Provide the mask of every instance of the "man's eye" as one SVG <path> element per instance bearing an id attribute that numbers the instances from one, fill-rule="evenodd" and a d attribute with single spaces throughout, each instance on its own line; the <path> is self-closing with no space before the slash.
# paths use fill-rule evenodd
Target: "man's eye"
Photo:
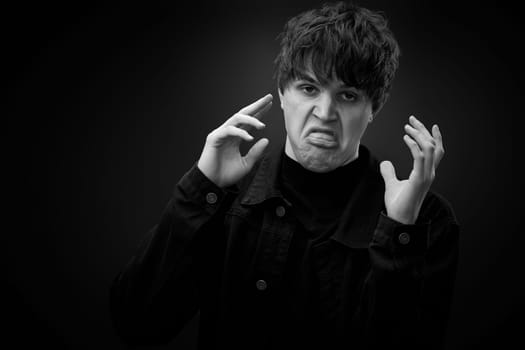
<path id="1" fill-rule="evenodd" d="M 354 93 L 350 92 L 342 92 L 341 95 L 344 101 L 353 101 L 357 100 L 358 96 Z"/>
<path id="2" fill-rule="evenodd" d="M 313 86 L 309 85 L 303 85 L 299 88 L 307 95 L 313 95 L 317 92 L 317 88 Z"/>

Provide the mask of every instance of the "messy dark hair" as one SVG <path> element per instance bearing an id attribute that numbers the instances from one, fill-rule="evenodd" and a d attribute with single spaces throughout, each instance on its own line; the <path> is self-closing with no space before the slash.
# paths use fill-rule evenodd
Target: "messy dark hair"
<path id="1" fill-rule="evenodd" d="M 346 84 L 363 90 L 371 100 L 373 112 L 377 112 L 387 100 L 393 79 L 398 65 L 400 50 L 396 40 L 387 25 L 387 21 L 383 15 L 350 3 L 339 2 L 325 5 L 321 8 L 304 12 L 290 19 L 279 36 L 281 48 L 275 61 L 276 67 L 275 75 L 279 89 L 282 93 L 291 81 L 304 78 L 310 69 L 321 85 L 337 77 Z"/>

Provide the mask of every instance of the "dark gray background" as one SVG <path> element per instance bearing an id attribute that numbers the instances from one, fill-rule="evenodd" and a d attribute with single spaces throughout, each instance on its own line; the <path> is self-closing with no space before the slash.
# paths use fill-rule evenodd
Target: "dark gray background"
<path id="1" fill-rule="evenodd" d="M 74 349 L 121 348 L 108 318 L 108 290 L 111 280 L 130 258 L 142 236 L 157 222 L 176 182 L 198 159 L 207 134 L 237 110 L 268 92 L 277 95 L 273 74 L 273 60 L 278 50 L 277 35 L 288 18 L 320 1 L 273 1 L 202 3 L 184 7 L 173 1 L 158 5 L 96 6 L 90 3 L 31 5 L 23 4 L 4 8 L 4 42 L 8 95 L 4 142 L 8 179 L 5 184 L 10 199 L 4 245 L 7 299 L 4 317 L 10 326 L 6 332 L 19 344 Z M 521 96 L 518 78 L 518 18 L 514 9 L 504 7 L 501 2 L 483 7 L 475 3 L 412 1 L 361 1 L 362 6 L 385 11 L 402 49 L 401 63 L 390 100 L 367 132 L 363 142 L 381 159 L 391 159 L 401 176 L 407 176 L 411 166 L 411 156 L 402 140 L 404 123 L 412 113 L 429 125 L 439 123 L 444 137 L 446 152 L 433 187 L 452 202 L 462 228 L 461 257 L 446 349 L 475 349 L 481 345 L 502 346 L 521 339 L 518 323 L 522 324 L 523 268 L 519 254 L 524 241 L 516 229 L 515 197 L 520 197 L 513 183 L 513 117 L 521 112 L 515 104 Z M 270 138 L 272 147 L 279 146 L 284 137 L 282 115 L 277 103 L 265 118 L 267 130 L 260 134 Z M 171 344 L 187 350 L 195 346 L 195 321 Z"/>

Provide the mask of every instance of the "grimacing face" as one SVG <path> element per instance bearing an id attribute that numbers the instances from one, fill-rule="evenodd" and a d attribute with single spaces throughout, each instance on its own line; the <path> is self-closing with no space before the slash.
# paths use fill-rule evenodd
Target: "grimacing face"
<path id="1" fill-rule="evenodd" d="M 287 137 L 285 147 L 285 153 L 291 158 L 298 162 L 305 168 L 314 172 L 328 172 L 348 163 L 357 158 L 360 141 L 369 123 L 373 119 L 372 103 L 363 91 L 353 87 L 349 87 L 339 80 L 332 80 L 326 85 L 320 84 L 313 73 L 308 72 L 304 78 L 293 80 L 285 87 L 283 92 L 279 89 L 280 104 L 283 110 Z"/>

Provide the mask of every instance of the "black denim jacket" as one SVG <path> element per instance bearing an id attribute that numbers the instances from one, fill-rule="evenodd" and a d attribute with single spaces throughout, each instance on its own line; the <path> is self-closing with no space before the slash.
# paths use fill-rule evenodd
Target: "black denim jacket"
<path id="1" fill-rule="evenodd" d="M 341 346 L 356 349 L 395 348 L 412 349 L 440 348 L 444 336 L 453 290 L 458 254 L 458 239 L 459 227 L 449 203 L 436 193 L 428 192 L 415 225 L 403 225 L 384 215 L 384 183 L 379 171 L 378 161 L 361 145 L 359 155 L 366 158 L 367 165 L 333 235 L 312 248 L 312 265 L 319 284 L 319 312 L 316 320 L 298 331 L 296 325 L 281 322 L 280 301 L 288 250 L 297 222 L 289 209 L 290 204 L 279 191 L 278 178 L 282 152 L 266 155 L 238 185 L 222 190 L 204 176 L 195 164 L 179 181 L 158 225 L 153 228 L 140 245 L 136 254 L 115 279 L 111 289 L 111 313 L 116 330 L 125 343 L 138 345 L 166 343 L 173 339 L 189 320 L 200 310 L 199 349 L 232 348 L 253 349 L 276 348 L 326 348 Z M 282 333 L 291 335 L 281 341 Z"/>

